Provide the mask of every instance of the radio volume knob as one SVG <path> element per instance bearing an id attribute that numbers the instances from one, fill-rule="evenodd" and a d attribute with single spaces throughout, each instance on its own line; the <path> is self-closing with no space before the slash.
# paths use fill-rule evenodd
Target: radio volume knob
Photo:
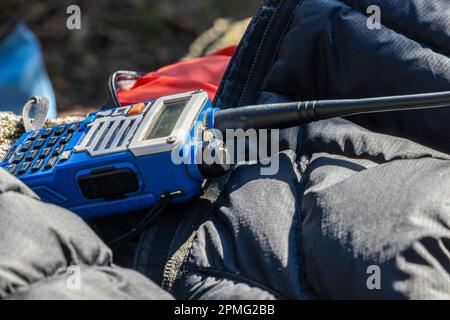
<path id="1" fill-rule="evenodd" d="M 229 170 L 231 161 L 228 150 L 226 146 L 222 141 L 215 139 L 203 142 L 201 146 L 201 151 L 197 155 L 198 167 L 201 174 L 206 178 L 215 178 L 219 177 L 223 175 Z"/>

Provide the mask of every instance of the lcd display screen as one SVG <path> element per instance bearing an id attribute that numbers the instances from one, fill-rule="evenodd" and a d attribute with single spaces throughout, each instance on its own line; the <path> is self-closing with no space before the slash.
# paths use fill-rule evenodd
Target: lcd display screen
<path id="1" fill-rule="evenodd" d="M 161 111 L 159 113 L 158 117 L 145 136 L 144 140 L 148 140 L 166 137 L 170 135 L 183 111 L 190 99 L 184 99 L 182 100 L 169 102 L 164 104 Z"/>

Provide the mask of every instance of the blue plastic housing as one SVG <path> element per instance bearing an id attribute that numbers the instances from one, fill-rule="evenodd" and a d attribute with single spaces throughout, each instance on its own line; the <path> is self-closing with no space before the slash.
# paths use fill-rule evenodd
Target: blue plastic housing
<path id="1" fill-rule="evenodd" d="M 64 152 L 70 152 L 70 157 L 65 161 L 58 159 L 54 167 L 46 169 L 44 164 L 41 169 L 33 173 L 31 169 L 38 158 L 31 160 L 29 169 L 24 173 L 19 173 L 20 166 L 26 161 L 26 157 L 16 164 L 16 170 L 14 174 L 39 195 L 42 200 L 64 207 L 87 219 L 125 212 L 149 208 L 158 203 L 162 195 L 168 193 L 175 193 L 180 194 L 171 202 L 184 202 L 196 196 L 200 191 L 203 178 L 194 165 L 185 163 L 177 164 L 173 163 L 170 151 L 139 156 L 135 156 L 130 150 L 99 156 L 92 156 L 87 152 L 74 152 L 74 148 L 85 135 L 91 122 L 95 121 L 98 112 L 90 113 L 84 121 L 78 123 L 79 127 L 72 135 L 69 141 L 64 144 Z M 138 188 L 135 192 L 124 194 L 119 197 L 108 199 L 103 198 L 95 199 L 89 199 L 84 196 L 78 181 L 80 177 L 105 169 L 112 170 L 127 169 L 131 170 L 137 178 Z M 177 148 L 180 155 L 187 158 L 186 150 L 195 151 L 194 146 L 201 142 L 201 136 L 198 132 L 202 125 L 207 111 L 213 108 L 208 100 L 201 108 L 197 118 L 191 127 L 188 136 Z M 30 132 L 24 133 L 11 149 L 18 148 L 0 165 L 6 169 L 11 169 L 13 159 L 27 141 L 31 141 L 35 145 L 46 129 L 42 129 L 38 133 Z M 56 130 L 65 131 L 57 136 L 60 137 L 67 136 L 72 124 L 68 124 L 58 127 L 53 127 L 53 133 L 45 139 L 47 144 L 55 134 Z M 63 143 L 60 142 L 51 147 L 52 153 L 43 159 L 46 163 L 52 156 L 53 151 Z M 34 149 L 30 146 L 28 153 Z M 39 148 L 39 154 L 44 148 Z M 146 113 L 151 109 L 150 105 Z"/>

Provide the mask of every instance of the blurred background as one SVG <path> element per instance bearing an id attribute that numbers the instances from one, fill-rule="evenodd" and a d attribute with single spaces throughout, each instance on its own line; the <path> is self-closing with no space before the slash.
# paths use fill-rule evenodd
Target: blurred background
<path id="1" fill-rule="evenodd" d="M 55 92 L 58 109 L 60 115 L 88 110 L 101 104 L 105 99 L 107 78 L 115 71 L 122 69 L 126 70 L 151 71 L 189 56 L 197 56 L 238 41 L 249 20 L 242 19 L 253 16 L 261 0 L 98 0 L 94 1 L 78 0 L 21 1 L 17 0 L 0 0 L 0 36 L 6 32 L 8 21 L 22 20 L 32 30 L 39 39 L 42 47 L 44 61 Z M 66 26 L 67 14 L 67 7 L 74 4 L 81 8 L 81 30 L 68 30 Z"/>

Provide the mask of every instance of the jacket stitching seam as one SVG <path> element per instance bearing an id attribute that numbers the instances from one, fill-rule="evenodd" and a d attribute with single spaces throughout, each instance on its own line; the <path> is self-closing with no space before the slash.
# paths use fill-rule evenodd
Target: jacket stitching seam
<path id="1" fill-rule="evenodd" d="M 288 299 L 284 295 L 277 291 L 262 284 L 257 281 L 248 278 L 241 275 L 235 274 L 227 271 L 219 270 L 211 268 L 192 266 L 185 266 L 185 274 L 189 273 L 189 272 L 193 273 L 202 274 L 208 275 L 216 277 L 221 277 L 247 284 L 248 285 L 257 287 L 261 289 L 270 293 L 279 299 Z"/>
<path id="2" fill-rule="evenodd" d="M 265 39 L 267 39 L 269 32 L 269 30 L 276 21 L 276 20 L 280 14 L 282 6 L 283 6 L 287 3 L 284 1 L 280 1 L 279 5 L 275 9 L 275 11 L 271 17 L 262 35 L 261 40 L 253 58 L 252 64 L 249 72 L 246 79 L 238 104 L 241 105 L 243 101 L 250 84 L 251 79 L 255 72 L 255 66 L 260 56 L 262 51 L 265 47 Z M 282 42 L 282 39 L 280 37 L 279 42 Z M 273 55 L 276 56 L 276 51 Z M 292 15 L 294 13 L 291 13 L 291 17 Z M 273 58 L 272 61 L 273 63 Z"/>

